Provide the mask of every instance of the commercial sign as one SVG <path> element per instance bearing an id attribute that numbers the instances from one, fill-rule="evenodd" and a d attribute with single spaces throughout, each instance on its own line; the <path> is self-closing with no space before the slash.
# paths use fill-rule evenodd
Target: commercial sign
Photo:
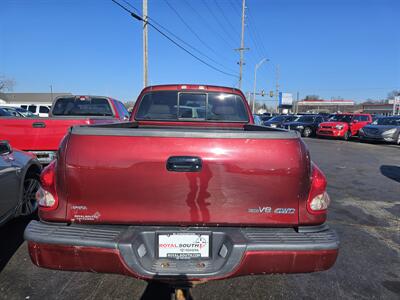
<path id="1" fill-rule="evenodd" d="M 287 93 L 279 92 L 279 107 L 288 106 L 292 106 L 293 104 L 293 95 L 291 93 Z"/>

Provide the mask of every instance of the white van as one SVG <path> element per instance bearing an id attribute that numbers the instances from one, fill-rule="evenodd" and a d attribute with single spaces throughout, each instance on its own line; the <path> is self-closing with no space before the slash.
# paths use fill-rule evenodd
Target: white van
<path id="1" fill-rule="evenodd" d="M 5 104 L 1 104 L 4 106 L 16 107 L 20 107 L 25 109 L 40 117 L 48 117 L 51 106 L 51 103 L 32 104 L 20 103 L 9 103 Z"/>

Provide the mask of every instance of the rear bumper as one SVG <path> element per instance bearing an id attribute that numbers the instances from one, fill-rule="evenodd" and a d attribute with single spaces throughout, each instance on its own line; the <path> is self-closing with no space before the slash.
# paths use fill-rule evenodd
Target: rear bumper
<path id="1" fill-rule="evenodd" d="M 338 253 L 339 242 L 336 233 L 326 225 L 307 227 L 300 227 L 297 231 L 292 228 L 221 228 L 217 227 L 195 228 L 143 226 L 72 225 L 52 225 L 32 220 L 25 231 L 25 238 L 28 242 L 30 256 L 34 264 L 38 266 L 53 269 L 79 271 L 86 271 L 122 274 L 144 279 L 191 281 L 198 280 L 209 280 L 253 274 L 280 273 L 301 273 L 327 270 L 335 263 Z M 211 234 L 210 241 L 210 259 L 182 260 L 176 260 L 157 257 L 156 237 L 158 233 L 168 233 L 171 232 L 198 232 Z"/>

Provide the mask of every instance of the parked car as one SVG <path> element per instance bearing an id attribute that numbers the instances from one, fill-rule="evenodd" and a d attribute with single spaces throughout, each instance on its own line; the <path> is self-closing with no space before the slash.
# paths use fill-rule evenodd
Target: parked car
<path id="1" fill-rule="evenodd" d="M 262 119 L 260 115 L 253 114 L 254 123 L 257 125 L 263 125 L 263 123 Z"/>
<path id="2" fill-rule="evenodd" d="M 62 141 L 57 159 L 45 168 L 41 176 L 41 187 L 37 194 L 40 221 L 32 221 L 25 230 L 31 259 L 38 266 L 52 269 L 124 274 L 148 280 L 158 280 L 184 284 L 193 281 L 204 281 L 244 275 L 272 273 L 300 273 L 326 270 L 334 264 L 338 253 L 338 237 L 325 223 L 329 201 L 325 176 L 311 160 L 306 145 L 295 132 L 254 125 L 252 114 L 242 91 L 233 88 L 190 85 L 147 86 L 140 94 L 134 108 L 131 123 L 120 123 L 73 127 Z M 206 107 L 204 116 L 181 117 L 180 106 Z"/>
<path id="3" fill-rule="evenodd" d="M 36 116 L 41 117 L 48 117 L 51 107 L 51 103 L 44 103 L 40 104 L 30 103 L 9 103 L 5 104 L 1 104 L 4 106 L 13 107 L 18 107 L 29 111 Z"/>
<path id="4" fill-rule="evenodd" d="M 4 111 L 8 112 L 11 116 L 18 117 L 25 117 L 17 111 L 14 107 L 2 106 L 0 106 L 0 110 L 1 109 Z"/>
<path id="5" fill-rule="evenodd" d="M 400 116 L 392 116 L 390 117 L 383 117 L 376 120 L 371 124 L 364 127 L 359 131 L 359 137 L 361 140 L 372 141 L 381 141 L 395 143 L 400 144 Z"/>
<path id="6" fill-rule="evenodd" d="M 265 122 L 264 121 L 264 126 L 266 126 L 274 128 L 283 128 L 283 124 L 289 122 L 291 122 L 298 118 L 298 116 L 294 115 L 277 115 L 279 116 L 274 116 L 274 117 Z"/>
<path id="7" fill-rule="evenodd" d="M 369 124 L 372 123 L 372 118 L 370 114 L 353 114 L 348 113 L 344 114 L 337 114 L 332 117 L 326 122 L 320 123 L 317 132 L 317 136 L 330 137 L 337 137 L 341 138 L 345 140 L 349 140 L 353 136 L 357 136 L 360 129 Z"/>
<path id="8" fill-rule="evenodd" d="M 286 129 L 299 131 L 302 136 L 305 137 L 309 137 L 315 135 L 318 128 L 319 124 L 325 121 L 322 115 L 303 115 L 291 122 L 283 123 L 283 127 Z"/>
<path id="9" fill-rule="evenodd" d="M 8 111 L 1 108 L 0 109 L 0 117 L 12 117 L 12 114 L 8 112 Z"/>
<path id="10" fill-rule="evenodd" d="M 10 113 L 12 116 L 19 117 L 38 117 L 29 111 L 19 107 L 5 106 L 0 106 L 1 109 L 6 111 Z"/>
<path id="11" fill-rule="evenodd" d="M 121 102 L 108 97 L 94 96 L 62 96 L 55 99 L 54 103 L 50 112 L 50 118 L 4 118 L 0 119 L 0 137 L 9 141 L 15 147 L 22 150 L 32 152 L 36 155 L 41 163 L 46 164 L 53 160 L 61 140 L 71 126 L 83 124 L 92 124 L 118 122 L 129 120 L 129 114 Z"/>
<path id="12" fill-rule="evenodd" d="M 34 155 L 13 149 L 7 141 L 0 141 L 0 226 L 13 217 L 29 215 L 36 211 L 37 203 L 35 195 L 39 187 L 39 178 L 41 167 Z"/>

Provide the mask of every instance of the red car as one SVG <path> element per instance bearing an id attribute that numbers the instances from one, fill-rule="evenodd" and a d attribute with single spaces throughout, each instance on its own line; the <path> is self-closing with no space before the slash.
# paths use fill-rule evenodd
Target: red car
<path id="1" fill-rule="evenodd" d="M 8 141 L 16 148 L 34 153 L 42 164 L 47 164 L 54 159 L 61 140 L 65 135 L 71 126 L 89 124 L 107 123 L 128 120 L 130 115 L 121 102 L 108 97 L 96 96 L 69 96 L 59 96 L 54 101 L 48 118 L 30 118 L 4 117 L 0 118 L 0 137 Z"/>
<path id="2" fill-rule="evenodd" d="M 357 136 L 360 129 L 367 125 L 372 123 L 372 116 L 369 114 L 354 114 L 346 113 L 344 114 L 337 114 L 330 118 L 328 122 L 324 122 L 319 124 L 319 128 L 317 130 L 317 136 L 338 137 L 347 140 L 353 136 Z"/>
<path id="3" fill-rule="evenodd" d="M 139 96 L 133 111 L 132 122 L 73 127 L 61 143 L 58 158 L 45 169 L 41 176 L 41 187 L 37 194 L 40 221 L 32 221 L 25 230 L 25 238 L 28 242 L 31 259 L 37 266 L 60 270 L 86 271 L 123 274 L 147 280 L 178 282 L 204 281 L 251 274 L 316 272 L 329 269 L 337 259 L 339 243 L 336 233 L 325 223 L 330 200 L 326 190 L 327 183 L 324 175 L 310 159 L 309 151 L 298 134 L 286 130 L 254 125 L 252 114 L 241 91 L 233 88 L 191 85 L 170 85 L 146 87 Z"/>

